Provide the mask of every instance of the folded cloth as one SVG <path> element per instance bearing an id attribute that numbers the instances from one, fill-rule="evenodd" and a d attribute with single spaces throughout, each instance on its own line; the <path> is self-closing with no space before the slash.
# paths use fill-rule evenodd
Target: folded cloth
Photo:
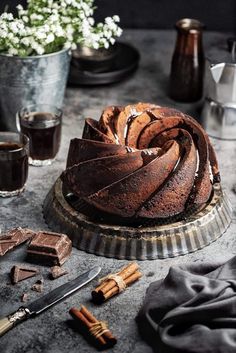
<path id="1" fill-rule="evenodd" d="M 212 264 L 196 263 L 170 268 L 168 275 L 165 279 L 152 283 L 149 287 L 142 307 L 136 319 L 141 336 L 152 346 L 154 351 L 160 353 L 194 353 L 236 353 L 236 256 L 225 263 Z"/>

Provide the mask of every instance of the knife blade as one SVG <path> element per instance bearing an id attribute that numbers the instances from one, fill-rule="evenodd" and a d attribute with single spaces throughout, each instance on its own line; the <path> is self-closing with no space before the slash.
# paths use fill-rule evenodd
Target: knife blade
<path id="1" fill-rule="evenodd" d="M 4 318 L 0 319 L 0 337 L 4 334 L 17 324 L 27 319 L 42 313 L 53 305 L 64 299 L 88 283 L 93 279 L 100 273 L 101 269 L 99 266 L 97 266 L 79 276 L 73 280 L 66 283 L 58 287 L 35 301 L 31 303 L 27 306 L 22 306 L 15 312 L 11 314 Z"/>

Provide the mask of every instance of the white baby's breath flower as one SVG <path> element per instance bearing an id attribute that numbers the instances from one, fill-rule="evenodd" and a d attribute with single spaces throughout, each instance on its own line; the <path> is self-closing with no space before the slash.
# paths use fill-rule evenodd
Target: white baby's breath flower
<path id="1" fill-rule="evenodd" d="M 43 7 L 45 8 L 42 8 L 42 12 L 45 14 L 50 14 L 51 13 L 51 9 L 47 7 Z"/>
<path id="2" fill-rule="evenodd" d="M 111 38 L 112 36 L 112 31 L 108 29 L 105 29 L 104 32 L 104 36 L 107 38 Z"/>
<path id="3" fill-rule="evenodd" d="M 58 14 L 52 14 L 50 17 L 50 21 L 53 22 L 58 22 L 59 21 L 59 17 Z"/>
<path id="4" fill-rule="evenodd" d="M 1 14 L 0 18 L 3 20 L 12 21 L 13 19 L 13 15 L 10 13 L 5 12 Z"/>
<path id="5" fill-rule="evenodd" d="M 44 54 L 45 51 L 44 48 L 35 41 L 32 41 L 31 43 L 32 47 L 38 55 L 40 55 Z"/>
<path id="6" fill-rule="evenodd" d="M 43 20 L 43 16 L 39 14 L 31 14 L 30 17 L 31 21 L 39 21 Z"/>
<path id="7" fill-rule="evenodd" d="M 37 46 L 36 51 L 38 55 L 43 55 L 45 52 L 44 48 L 41 46 Z"/>
<path id="8" fill-rule="evenodd" d="M 105 19 L 105 23 L 109 25 L 113 23 L 113 19 L 110 17 L 106 17 Z"/>
<path id="9" fill-rule="evenodd" d="M 48 44 L 54 41 L 55 37 L 53 33 L 51 33 L 46 37 L 45 42 L 47 44 Z"/>
<path id="10" fill-rule="evenodd" d="M 20 40 L 19 38 L 15 36 L 15 37 L 12 38 L 12 44 L 16 45 L 19 44 Z"/>
<path id="11" fill-rule="evenodd" d="M 24 10 L 22 5 L 20 4 L 19 3 L 16 7 L 17 10 L 20 11 Z"/>
<path id="12" fill-rule="evenodd" d="M 97 42 L 93 42 L 92 45 L 93 48 L 97 50 L 98 48 L 99 50 L 99 43 Z"/>
<path id="13" fill-rule="evenodd" d="M 57 27 L 57 28 L 55 32 L 55 36 L 58 37 L 64 37 L 65 35 L 65 33 L 63 29 L 61 28 L 63 27 Z"/>
<path id="14" fill-rule="evenodd" d="M 30 37 L 25 37 L 21 39 L 21 43 L 26 46 L 30 46 L 31 42 Z"/>
<path id="15" fill-rule="evenodd" d="M 28 16 L 24 15 L 23 17 L 22 15 L 22 20 L 26 23 L 30 22 L 29 21 L 29 20 Z"/>
<path id="16" fill-rule="evenodd" d="M 7 38 L 7 33 L 8 35 L 7 31 L 5 31 L 1 29 L 0 30 L 0 38 L 2 39 Z"/>
<path id="17" fill-rule="evenodd" d="M 73 34 L 74 33 L 74 29 L 72 25 L 67 25 L 66 30 L 67 34 Z"/>
<path id="18" fill-rule="evenodd" d="M 79 2 L 76 0 L 72 0 L 72 6 L 76 8 L 77 9 L 81 9 L 81 2 Z"/>
<path id="19" fill-rule="evenodd" d="M 71 19 L 68 17 L 63 16 L 61 19 L 63 23 L 67 24 L 71 22 Z"/>
<path id="20" fill-rule="evenodd" d="M 13 55 L 18 55 L 18 50 L 15 48 L 11 47 L 11 49 L 10 47 L 8 52 L 9 54 L 15 56 Z"/>
<path id="21" fill-rule="evenodd" d="M 23 22 L 21 21 L 19 21 L 17 25 L 18 29 L 18 31 L 25 31 L 25 27 Z"/>
<path id="22" fill-rule="evenodd" d="M 81 12 L 79 15 L 80 19 L 83 20 L 87 17 L 86 16 L 84 12 Z"/>
<path id="23" fill-rule="evenodd" d="M 71 42 L 65 42 L 64 47 L 64 48 L 68 49 L 71 48 Z M 73 49 L 73 48 L 72 47 L 72 49 Z"/>
<path id="24" fill-rule="evenodd" d="M 94 18 L 90 17 L 89 16 L 88 21 L 91 26 L 93 26 L 95 22 Z"/>
<path id="25" fill-rule="evenodd" d="M 43 28 L 44 28 L 45 33 L 46 32 L 49 32 L 50 30 L 50 28 L 48 24 L 46 23 Z"/>
<path id="26" fill-rule="evenodd" d="M 122 34 L 123 30 L 119 27 L 118 27 L 115 34 L 116 34 L 116 36 L 120 37 Z"/>
<path id="27" fill-rule="evenodd" d="M 14 34 L 11 32 L 9 32 L 8 35 L 8 39 L 12 40 L 14 38 Z"/>
<path id="28" fill-rule="evenodd" d="M 47 33 L 46 35 L 45 31 L 41 30 L 39 31 L 37 31 L 36 34 L 36 38 L 40 39 L 44 39 L 47 38 Z"/>
<path id="29" fill-rule="evenodd" d="M 118 15 L 114 15 L 113 18 L 114 21 L 116 22 L 120 22 L 120 17 Z"/>

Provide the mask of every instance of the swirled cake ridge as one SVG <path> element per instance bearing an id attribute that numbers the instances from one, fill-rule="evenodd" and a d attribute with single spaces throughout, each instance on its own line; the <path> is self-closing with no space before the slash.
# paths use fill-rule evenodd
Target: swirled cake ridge
<path id="1" fill-rule="evenodd" d="M 204 206 L 210 198 L 213 183 L 220 181 L 217 159 L 214 150 L 206 133 L 199 123 L 191 117 L 174 109 L 147 103 L 139 103 L 124 107 L 114 106 L 105 108 L 98 122 L 90 118 L 86 119 L 82 138 L 71 139 L 67 162 L 67 167 L 61 177 L 66 186 L 77 196 L 99 211 L 127 219 L 161 219 L 183 214 L 191 209 L 195 210 Z"/>

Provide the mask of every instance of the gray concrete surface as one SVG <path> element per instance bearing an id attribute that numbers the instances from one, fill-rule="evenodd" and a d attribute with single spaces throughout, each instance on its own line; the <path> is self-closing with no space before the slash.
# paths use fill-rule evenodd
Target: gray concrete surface
<path id="1" fill-rule="evenodd" d="M 236 251 L 236 240 L 235 236 L 236 226 L 236 195 L 232 188 L 236 182 L 236 161 L 235 156 L 236 142 L 226 142 L 213 140 L 217 153 L 221 169 L 223 187 L 230 199 L 234 208 L 234 216 L 231 226 L 223 236 L 211 245 L 195 253 L 171 259 L 139 262 L 144 277 L 123 293 L 115 297 L 101 306 L 96 306 L 90 302 L 90 292 L 96 280 L 72 296 L 36 318 L 25 322 L 15 328 L 0 339 L 0 353 L 87 353 L 96 351 L 76 332 L 72 329 L 69 323 L 70 318 L 68 311 L 72 306 L 87 305 L 97 317 L 108 322 L 111 329 L 118 338 L 118 343 L 111 351 L 115 353 L 148 353 L 152 351 L 139 337 L 134 319 L 140 307 L 149 283 L 166 275 L 170 266 L 174 266 L 192 261 L 199 262 L 230 258 Z M 0 200 L 0 226 L 2 230 L 18 226 L 36 229 L 47 229 L 42 213 L 42 203 L 48 191 L 65 166 L 65 162 L 70 139 L 80 135 L 84 122 L 84 118 L 88 116 L 98 118 L 101 111 L 106 105 L 115 104 L 126 104 L 139 101 L 146 101 L 169 106 L 174 106 L 184 111 L 192 112 L 195 117 L 200 104 L 190 105 L 179 105 L 168 98 L 166 94 L 169 66 L 175 39 L 175 34 L 171 31 L 126 31 L 123 38 L 132 43 L 141 51 L 142 57 L 139 69 L 134 75 L 125 81 L 115 85 L 105 87 L 83 88 L 67 88 L 65 101 L 62 146 L 55 163 L 49 167 L 31 167 L 25 192 L 19 197 Z M 40 294 L 32 291 L 30 287 L 35 282 L 34 278 L 14 286 L 9 283 L 9 271 L 13 265 L 24 262 L 26 249 L 24 245 L 0 259 L 0 317 L 10 313 L 21 305 L 20 298 L 21 294 L 27 292 L 29 296 L 29 301 L 39 298 Z M 110 272 L 116 271 L 127 262 L 95 256 L 73 249 L 72 256 L 64 266 L 70 271 L 68 275 L 54 281 L 48 279 L 49 268 L 39 266 L 45 281 L 45 293 L 95 265 L 102 266 L 102 276 Z M 205 33 L 205 42 L 207 56 L 219 58 L 226 56 L 226 34 L 212 33 Z"/>

